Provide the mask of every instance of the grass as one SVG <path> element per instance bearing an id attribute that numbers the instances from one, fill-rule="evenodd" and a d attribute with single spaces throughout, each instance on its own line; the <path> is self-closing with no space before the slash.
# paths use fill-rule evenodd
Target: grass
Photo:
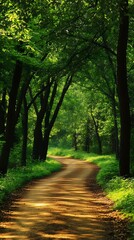
<path id="1" fill-rule="evenodd" d="M 7 174 L 6 177 L 2 178 L 1 176 L 0 181 L 0 202 L 2 205 L 2 203 L 12 192 L 21 187 L 33 179 L 36 179 L 44 177 L 49 175 L 53 172 L 58 171 L 61 169 L 61 164 L 58 162 L 52 159 L 47 159 L 45 162 L 35 163 L 30 164 L 26 167 L 13 169 L 10 169 Z"/>
<path id="2" fill-rule="evenodd" d="M 49 150 L 49 154 L 54 155 L 59 155 L 71 157 L 80 159 L 95 163 L 96 164 L 100 167 L 100 170 L 97 176 L 97 181 L 99 185 L 103 188 L 107 195 L 114 203 L 114 209 L 118 210 L 124 214 L 127 217 L 131 219 L 131 229 L 132 235 L 131 240 L 134 240 L 134 178 L 124 179 L 119 176 L 119 170 L 118 161 L 116 160 L 114 155 L 99 155 L 91 153 L 89 154 L 84 152 L 71 150 L 54 148 L 50 148 Z"/>

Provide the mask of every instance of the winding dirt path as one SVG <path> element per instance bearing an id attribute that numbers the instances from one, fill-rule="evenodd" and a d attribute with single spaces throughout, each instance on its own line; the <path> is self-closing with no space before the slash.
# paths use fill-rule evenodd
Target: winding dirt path
<path id="1" fill-rule="evenodd" d="M 10 210 L 10 215 L 8 221 L 1 223 L 0 233 L 1 231 L 0 240 L 6 239 L 14 240 L 16 239 L 21 240 L 25 239 L 32 240 L 48 240 L 57 239 L 63 240 L 67 239 L 74 240 L 98 240 L 126 239 L 124 238 L 115 238 L 114 233 L 114 223 L 113 219 L 110 215 L 112 211 L 111 208 L 111 204 L 100 191 L 95 182 L 95 177 L 98 169 L 95 165 L 82 161 L 74 159 L 69 159 L 61 157 L 54 157 L 65 165 L 62 171 L 54 174 L 50 177 L 35 181 L 27 185 L 23 193 L 23 195 L 20 199 L 16 199 L 13 203 Z"/>

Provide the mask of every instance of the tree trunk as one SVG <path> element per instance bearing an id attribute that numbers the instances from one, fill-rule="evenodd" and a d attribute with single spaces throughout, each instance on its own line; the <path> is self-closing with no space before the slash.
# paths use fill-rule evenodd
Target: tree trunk
<path id="1" fill-rule="evenodd" d="M 57 88 L 57 84 L 58 83 L 54 84 L 52 94 L 50 98 L 50 100 L 47 106 L 45 118 L 44 136 L 43 139 L 42 151 L 40 155 L 40 160 L 46 160 L 48 147 L 49 141 L 49 139 L 50 133 L 57 117 L 59 111 L 64 99 L 66 93 L 72 81 L 72 79 L 73 75 L 67 77 L 66 81 L 61 94 L 58 102 L 56 106 L 53 114 L 50 121 L 50 116 L 52 109 L 54 101 L 56 94 Z"/>
<path id="2" fill-rule="evenodd" d="M 40 158 L 40 154 L 42 147 L 41 147 L 43 143 L 42 128 L 42 121 L 40 121 L 39 117 L 36 122 L 36 124 L 34 132 L 34 137 L 33 148 L 33 152 L 32 154 L 33 160 L 38 160 Z"/>
<path id="3" fill-rule="evenodd" d="M 0 172 L 3 176 L 4 175 L 7 173 L 9 157 L 10 152 L 13 139 L 14 135 L 15 125 L 15 113 L 17 96 L 20 82 L 21 78 L 22 70 L 22 63 L 18 60 L 16 63 L 13 77 L 11 90 L 9 96 L 9 104 L 8 108 L 7 121 L 5 137 L 5 142 L 3 146 L 1 155 L 0 160 Z"/>
<path id="4" fill-rule="evenodd" d="M 117 51 L 117 84 L 119 97 L 120 115 L 121 126 L 120 141 L 120 175 L 124 177 L 126 177 L 130 176 L 130 131 L 131 127 L 130 118 L 129 97 L 128 93 L 127 76 L 127 70 L 126 55 L 128 36 L 129 21 L 128 12 L 128 1 L 126 0 L 122 0 L 120 4 L 120 18 L 119 33 Z"/>
<path id="5" fill-rule="evenodd" d="M 39 157 L 41 161 L 44 160 L 46 160 L 48 147 L 49 141 L 49 137 L 51 129 L 50 122 L 49 124 L 50 116 L 50 111 L 53 109 L 50 109 L 49 103 L 46 110 L 45 119 L 44 134 L 44 135 L 43 139 L 40 153 L 40 157 Z"/>
<path id="6" fill-rule="evenodd" d="M 0 102 L 0 139 L 3 140 L 4 140 L 5 130 L 5 123 L 6 119 L 5 121 L 6 115 L 6 91 L 4 88 L 2 95 L 2 100 Z"/>
<path id="7" fill-rule="evenodd" d="M 21 162 L 21 166 L 26 166 L 27 149 L 27 143 L 28 127 L 28 115 L 27 102 L 25 97 L 24 102 L 24 112 L 22 118 L 22 126 L 23 136 L 22 151 Z"/>
<path id="8" fill-rule="evenodd" d="M 48 113 L 46 113 L 47 110 L 48 102 L 50 91 L 50 85 L 51 87 L 50 81 L 48 81 L 48 85 L 45 92 L 45 93 L 44 97 L 42 93 L 41 98 L 41 108 L 37 115 L 37 117 L 34 133 L 33 151 L 33 159 L 38 160 L 36 159 L 40 159 L 40 157 L 42 150 L 43 141 L 42 126 L 42 122 L 44 118 L 44 115 Z"/>
<path id="9" fill-rule="evenodd" d="M 48 148 L 49 142 L 50 129 L 47 128 L 44 135 L 43 142 L 40 154 L 40 160 L 42 161 L 46 160 Z"/>

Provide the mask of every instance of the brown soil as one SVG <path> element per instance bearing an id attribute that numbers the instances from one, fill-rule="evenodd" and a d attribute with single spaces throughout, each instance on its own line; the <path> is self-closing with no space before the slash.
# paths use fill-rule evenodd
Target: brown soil
<path id="1" fill-rule="evenodd" d="M 12 196 L 12 201 L 6 201 L 4 209 L 1 209 L 0 240 L 6 239 L 11 240 L 16 239 L 21 240 L 25 239 L 32 240 L 47 240 L 58 239 L 63 240 L 67 239 L 74 240 L 128 240 L 127 227 L 127 220 L 124 219 L 122 215 L 117 212 L 112 210 L 113 203 L 105 197 L 104 193 L 96 183 L 96 176 L 99 169 L 95 165 L 75 159 L 71 159 L 60 157 L 54 157 L 65 165 L 62 171 L 54 174 L 50 177 L 34 181 L 33 181 L 20 191 Z"/>

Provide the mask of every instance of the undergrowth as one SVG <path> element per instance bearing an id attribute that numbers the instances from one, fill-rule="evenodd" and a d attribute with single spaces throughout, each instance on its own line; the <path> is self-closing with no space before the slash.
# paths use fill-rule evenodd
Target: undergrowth
<path id="1" fill-rule="evenodd" d="M 89 153 L 89 154 L 84 152 L 71 150 L 54 148 L 50 148 L 49 150 L 49 154 L 54 155 L 59 155 L 71 157 L 81 159 L 97 164 L 100 168 L 100 170 L 97 176 L 97 180 L 98 184 L 102 187 L 107 194 L 107 195 L 114 203 L 114 209 L 117 210 L 121 211 L 126 217 L 130 218 L 131 224 L 131 229 L 132 235 L 131 240 L 134 240 L 134 178 L 131 178 L 125 179 L 119 176 L 119 165 L 117 160 L 116 160 L 114 155 L 100 155 L 102 156 L 93 153 Z"/>
<path id="2" fill-rule="evenodd" d="M 14 169 L 10 169 L 5 177 L 1 177 L 0 180 L 0 203 L 2 203 L 12 192 L 21 187 L 33 179 L 35 179 L 42 178 L 42 177 L 50 175 L 53 172 L 57 171 L 61 169 L 61 165 L 60 163 L 56 161 L 51 159 L 47 159 L 45 162 L 35 163 L 30 164 L 27 166 Z"/>

